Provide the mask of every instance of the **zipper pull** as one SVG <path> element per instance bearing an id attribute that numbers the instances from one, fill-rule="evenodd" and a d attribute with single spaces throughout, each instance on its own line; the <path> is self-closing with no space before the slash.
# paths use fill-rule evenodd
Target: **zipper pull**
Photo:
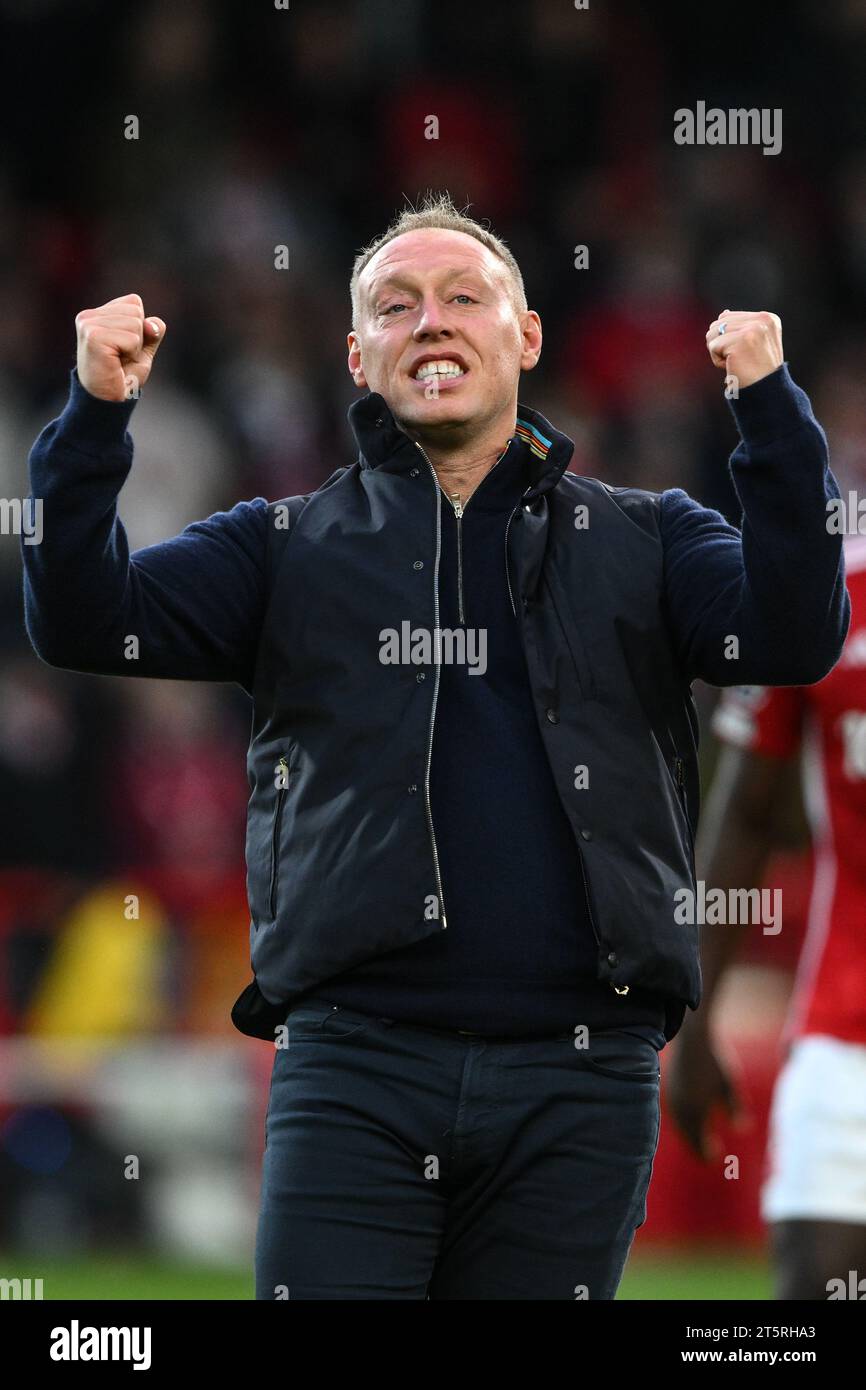
<path id="1" fill-rule="evenodd" d="M 460 493 L 454 492 L 456 493 L 449 494 L 449 500 L 451 501 L 455 514 L 458 519 L 461 519 L 463 515 L 463 511 Z"/>
<path id="2" fill-rule="evenodd" d="M 683 760 L 679 755 L 675 759 L 675 774 L 677 783 L 680 787 L 684 787 L 684 769 Z"/>

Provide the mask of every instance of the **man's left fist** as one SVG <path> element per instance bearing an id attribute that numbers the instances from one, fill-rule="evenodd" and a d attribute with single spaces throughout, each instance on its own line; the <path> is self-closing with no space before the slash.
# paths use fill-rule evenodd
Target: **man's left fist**
<path id="1" fill-rule="evenodd" d="M 713 364 L 726 372 L 726 380 L 732 377 L 738 390 L 751 385 L 780 367 L 784 361 L 780 318 L 772 312 L 731 311 L 726 309 L 711 324 L 706 336 L 707 345 Z M 718 331 L 724 325 L 724 332 Z"/>

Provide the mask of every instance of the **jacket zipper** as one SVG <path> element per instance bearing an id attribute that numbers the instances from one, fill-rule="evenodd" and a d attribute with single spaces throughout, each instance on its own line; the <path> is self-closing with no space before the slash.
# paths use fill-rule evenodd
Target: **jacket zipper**
<path id="1" fill-rule="evenodd" d="M 516 611 L 510 577 L 508 546 L 508 539 L 510 526 L 513 519 L 524 503 L 526 498 L 532 490 L 531 487 L 525 491 L 520 500 L 513 509 L 506 524 L 504 545 L 505 555 L 505 568 L 509 597 L 511 604 L 513 614 L 516 618 Z"/>
<path id="2" fill-rule="evenodd" d="M 692 865 L 693 876 L 696 876 L 695 851 L 694 842 L 685 793 L 684 759 L 678 754 L 675 758 L 675 775 L 679 798 L 687 829 Z"/>
<path id="3" fill-rule="evenodd" d="M 587 880 L 582 852 L 578 844 L 578 856 L 580 864 L 589 921 L 599 949 L 601 949 L 601 944 L 592 913 L 590 902 Z"/>
<path id="4" fill-rule="evenodd" d="M 578 855 L 580 865 L 589 922 L 599 950 L 601 950 L 601 943 L 592 912 L 587 880 L 583 856 L 579 845 L 577 845 Z M 617 986 L 611 982 L 611 987 L 617 995 L 624 996 L 629 993 L 629 985 Z"/>
<path id="5" fill-rule="evenodd" d="M 441 671 L 441 663 L 437 661 L 434 682 L 434 690 L 428 737 L 424 787 L 426 815 L 431 844 L 437 888 L 442 916 L 442 930 L 446 929 L 447 925 L 439 859 L 433 824 L 430 796 L 430 773 L 432 757 L 432 747 Z M 433 480 L 436 500 L 436 551 L 434 569 L 434 624 L 437 631 L 439 627 L 439 594 L 438 583 L 441 552 L 441 519 L 439 482 L 434 469 L 427 455 L 418 441 L 414 441 L 428 466 Z"/>
<path id="6" fill-rule="evenodd" d="M 272 831 L 272 856 L 271 881 L 269 902 L 271 919 L 275 918 L 279 859 L 279 835 L 286 789 L 286 785 L 281 785 L 277 790 L 277 799 L 274 813 Z M 284 780 L 288 775 L 288 768 L 286 759 L 283 755 L 277 762 Z"/>
<path id="7" fill-rule="evenodd" d="M 463 589 L 462 538 L 462 520 L 464 513 L 464 508 L 460 500 L 459 494 L 452 494 L 448 496 L 454 509 L 457 525 L 458 582 L 458 621 L 461 625 L 465 625 Z"/>
<path id="8" fill-rule="evenodd" d="M 432 746 L 441 671 L 440 665 L 437 661 L 434 685 L 434 692 L 429 730 L 425 776 L 425 805 L 437 885 L 442 912 L 442 930 L 446 929 L 447 925 L 439 859 L 433 824 L 430 797 L 430 772 L 432 757 Z M 438 582 L 441 553 L 441 535 L 440 486 L 438 478 L 430 460 L 420 443 L 413 440 L 426 463 L 433 479 L 436 498 L 436 551 L 434 571 L 434 622 L 437 632 L 439 627 L 439 586 Z M 454 508 L 458 527 L 458 619 L 463 624 L 462 544 L 461 523 L 465 508 L 453 498 L 449 498 Z M 514 604 L 508 572 L 507 539 L 511 516 L 506 526 L 506 573 L 513 612 Z M 500 457 L 504 457 L 511 440 Z"/>

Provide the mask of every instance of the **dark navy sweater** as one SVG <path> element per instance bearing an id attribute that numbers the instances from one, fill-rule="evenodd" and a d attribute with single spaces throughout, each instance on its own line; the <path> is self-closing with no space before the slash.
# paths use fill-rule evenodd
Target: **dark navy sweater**
<path id="1" fill-rule="evenodd" d="M 315 988 L 336 1002 L 418 1023 L 514 1037 L 568 1030 L 578 1021 L 595 1027 L 630 1026 L 663 1047 L 664 1000 L 636 988 L 619 997 L 595 979 L 595 949 L 576 848 L 555 789 L 535 719 L 524 658 L 507 588 L 504 544 L 505 522 L 526 484 L 516 459 L 495 466 L 469 500 L 461 523 L 464 625 L 487 631 L 487 672 L 471 676 L 465 666 L 442 665 L 431 771 L 431 803 L 448 915 L 448 928 L 410 947 L 366 962 Z M 126 429 L 135 402 L 101 402 L 83 390 L 73 368 L 69 400 L 61 416 L 43 429 L 29 456 L 33 497 L 43 499 L 45 538 L 40 546 L 25 547 L 25 622 L 33 645 L 46 660 L 73 668 L 85 633 L 88 647 L 122 609 L 142 645 L 136 675 L 207 679 L 230 666 L 249 692 L 258 632 L 265 610 L 267 500 L 257 497 L 188 527 L 176 538 L 136 551 L 131 560 L 115 501 L 132 463 L 132 441 Z M 787 487 L 805 500 L 821 491 L 816 426 L 806 397 L 791 380 L 785 365 L 729 403 L 741 432 L 740 458 L 783 447 Z M 680 488 L 661 495 L 660 523 L 671 585 L 689 571 L 690 547 L 701 546 L 705 590 L 678 594 L 679 605 L 691 604 L 696 624 L 712 587 L 712 544 L 702 523 L 708 514 Z M 442 495 L 441 626 L 457 627 L 457 517 Z M 761 559 L 785 574 L 792 536 L 768 529 Z"/>

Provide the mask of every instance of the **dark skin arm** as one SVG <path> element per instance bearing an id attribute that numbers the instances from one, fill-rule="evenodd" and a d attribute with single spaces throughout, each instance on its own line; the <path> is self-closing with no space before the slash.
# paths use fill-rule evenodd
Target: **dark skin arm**
<path id="1" fill-rule="evenodd" d="M 778 759 L 726 746 L 722 753 L 702 817 L 696 848 L 697 875 L 712 889 L 760 887 L 770 854 L 775 848 L 797 846 L 804 838 L 800 806 L 798 758 Z M 706 1162 L 714 1156 L 717 1149 L 708 1132 L 712 1111 L 719 1105 L 733 1117 L 743 1116 L 741 1105 L 726 1068 L 714 1052 L 710 1028 L 713 1002 L 728 966 L 735 960 L 750 928 L 748 924 L 704 925 L 701 929 L 701 960 L 704 985 L 702 1003 L 696 1012 L 688 1012 L 674 1046 L 665 1077 L 665 1099 L 668 1112 L 692 1151 Z"/>

